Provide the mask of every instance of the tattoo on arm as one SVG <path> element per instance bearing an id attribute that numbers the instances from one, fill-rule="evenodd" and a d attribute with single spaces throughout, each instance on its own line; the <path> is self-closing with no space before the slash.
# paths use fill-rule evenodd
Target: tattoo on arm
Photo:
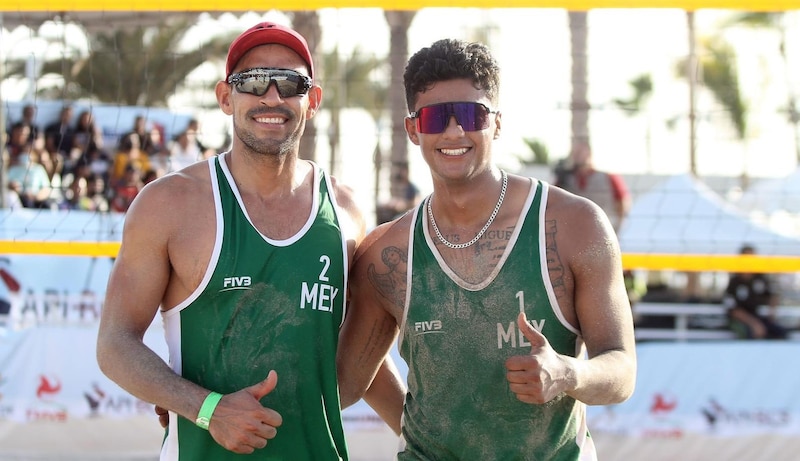
<path id="1" fill-rule="evenodd" d="M 402 309 L 404 305 L 406 293 L 407 261 L 407 252 L 395 246 L 390 246 L 383 249 L 381 257 L 386 269 L 384 273 L 379 273 L 374 264 L 370 264 L 368 270 L 368 278 L 375 289 L 394 306 Z"/>
<path id="2" fill-rule="evenodd" d="M 564 278 L 565 269 L 560 259 L 556 243 L 556 235 L 557 229 L 555 220 L 549 220 L 545 222 L 545 246 L 547 266 L 548 271 L 556 297 L 559 298 L 563 297 L 566 293 Z"/>

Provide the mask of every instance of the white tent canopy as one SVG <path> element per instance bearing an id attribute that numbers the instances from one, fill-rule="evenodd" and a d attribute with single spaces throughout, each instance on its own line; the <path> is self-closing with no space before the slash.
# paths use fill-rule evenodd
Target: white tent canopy
<path id="1" fill-rule="evenodd" d="M 745 243 L 754 245 L 758 254 L 795 256 L 800 254 L 800 239 L 782 234 L 751 221 L 746 214 L 726 201 L 703 183 L 689 175 L 678 175 L 669 178 L 636 199 L 619 235 L 622 252 L 629 253 L 671 254 L 738 254 L 740 247 Z"/>
<path id="2" fill-rule="evenodd" d="M 776 178 L 762 179 L 751 186 L 745 191 L 737 202 L 738 206 L 747 211 L 757 211 L 768 214 L 779 212 L 785 212 L 793 214 L 800 214 L 800 168 L 787 176 Z"/>

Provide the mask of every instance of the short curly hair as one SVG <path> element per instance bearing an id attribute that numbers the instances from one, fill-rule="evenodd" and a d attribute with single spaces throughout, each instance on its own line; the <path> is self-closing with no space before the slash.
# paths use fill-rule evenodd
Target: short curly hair
<path id="1" fill-rule="evenodd" d="M 414 111 L 418 95 L 428 90 L 437 82 L 456 79 L 468 79 L 472 81 L 477 89 L 483 89 L 492 104 L 497 104 L 499 92 L 500 69 L 496 61 L 487 47 L 479 43 L 471 43 L 455 39 L 443 39 L 435 42 L 429 47 L 423 48 L 413 55 L 408 61 L 404 74 L 404 81 L 406 101 L 409 111 Z"/>

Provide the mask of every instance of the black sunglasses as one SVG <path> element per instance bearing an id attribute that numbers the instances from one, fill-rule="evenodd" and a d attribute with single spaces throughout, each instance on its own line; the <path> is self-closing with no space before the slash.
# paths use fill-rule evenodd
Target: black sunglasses
<path id="1" fill-rule="evenodd" d="M 409 117 L 416 120 L 417 131 L 424 134 L 437 134 L 445 131 L 451 117 L 455 116 L 457 122 L 464 131 L 478 131 L 488 128 L 490 124 L 489 114 L 496 113 L 484 104 L 473 102 L 449 102 L 425 106 L 410 114 Z"/>
<path id="2" fill-rule="evenodd" d="M 312 82 L 311 78 L 296 71 L 288 69 L 270 68 L 252 68 L 241 72 L 232 74 L 228 77 L 227 82 L 235 88 L 237 92 L 250 94 L 258 96 L 263 96 L 268 90 L 270 85 L 274 83 L 281 98 L 285 98 L 302 95 L 306 94 L 312 86 Z"/>

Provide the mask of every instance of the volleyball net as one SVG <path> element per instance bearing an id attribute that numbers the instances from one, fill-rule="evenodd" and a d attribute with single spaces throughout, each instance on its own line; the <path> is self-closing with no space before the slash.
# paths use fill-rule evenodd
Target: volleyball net
<path id="1" fill-rule="evenodd" d="M 525 141 L 535 139 L 549 146 L 550 158 L 532 175 L 549 181 L 555 162 L 568 152 L 572 111 L 570 100 L 570 24 L 566 11 L 587 11 L 589 118 L 593 135 L 593 150 L 612 171 L 621 160 L 646 173 L 623 172 L 634 199 L 634 209 L 620 236 L 624 268 L 644 270 L 800 272 L 800 230 L 792 185 L 762 175 L 763 165 L 773 161 L 761 155 L 777 143 L 786 154 L 779 162 L 788 178 L 797 161 L 793 138 L 798 126 L 785 120 L 797 109 L 785 105 L 800 88 L 800 65 L 792 60 L 792 43 L 800 43 L 800 0 L 529 0 L 396 0 L 390 1 L 310 0 L 293 3 L 291 11 L 252 12 L 250 1 L 174 1 L 47 0 L 35 3 L 7 0 L 0 7 L 0 119 L 8 127 L 21 118 L 25 105 L 35 105 L 40 130 L 57 119 L 59 110 L 68 103 L 74 108 L 73 123 L 83 110 L 91 112 L 99 125 L 106 151 L 112 158 L 137 116 L 143 116 L 168 147 L 197 118 L 197 138 L 210 148 L 223 149 L 231 128 L 220 118 L 213 92 L 231 35 L 242 30 L 241 19 L 269 18 L 291 23 L 298 13 L 316 13 L 321 37 L 315 54 L 326 99 L 314 130 L 308 132 L 316 149 L 315 160 L 355 189 L 365 210 L 372 214 L 387 189 L 393 128 L 387 106 L 381 104 L 392 78 L 387 62 L 392 55 L 386 11 L 408 11 L 408 52 L 443 36 L 488 42 L 503 66 L 503 152 L 496 159 L 505 169 L 523 172 L 532 165 Z M 71 205 L 54 206 L 63 210 L 4 210 L 0 217 L 0 255 L 116 257 L 125 213 L 65 210 Z M 706 70 L 737 77 L 714 88 L 710 80 L 698 90 L 696 114 L 686 108 L 689 84 L 679 73 L 689 54 L 688 46 L 676 52 L 655 44 L 625 49 L 602 31 L 624 23 L 623 42 L 649 42 L 651 23 L 671 23 L 675 42 L 686 39 L 686 11 L 698 12 L 699 60 L 730 52 L 729 61 L 714 61 Z M 769 13 L 747 39 L 754 49 L 737 46 L 745 29 L 755 27 L 754 23 L 702 20 L 705 11 Z M 171 30 L 183 40 L 155 55 L 152 40 L 171 18 L 186 23 Z M 690 118 L 696 118 L 697 172 L 689 173 Z M 425 165 L 410 152 L 411 178 L 426 185 Z M 734 89 L 745 96 L 739 102 L 751 112 L 738 114 L 736 104 L 719 95 Z M 725 64 L 741 69 L 763 66 L 761 74 L 723 73 Z M 737 249 L 745 243 L 756 246 L 757 255 L 740 256 Z M 65 178 L 55 188 L 63 201 L 69 192 Z M 95 59 L 93 71 L 79 71 L 90 55 Z M 709 154 L 724 150 L 732 153 L 727 161 Z M 515 107 L 523 92 L 529 93 L 530 101 Z M 615 20 L 631 10 L 644 14 Z M 194 61 L 200 70 L 181 70 Z M 636 85 L 650 79 L 651 89 Z"/>

